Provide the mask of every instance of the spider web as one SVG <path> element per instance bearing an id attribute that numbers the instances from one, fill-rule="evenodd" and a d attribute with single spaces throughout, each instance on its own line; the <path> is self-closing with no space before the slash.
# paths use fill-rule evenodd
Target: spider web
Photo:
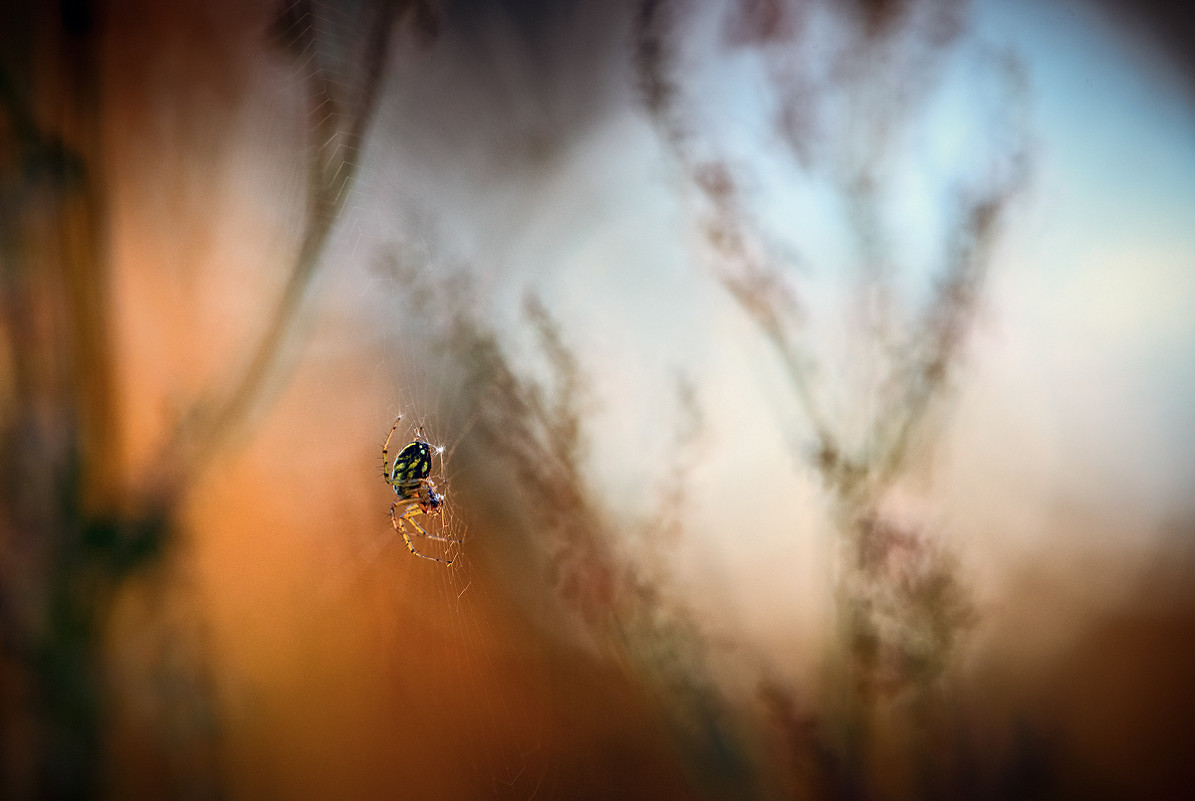
<path id="1" fill-rule="evenodd" d="M 732 748 L 723 691 L 702 661 L 714 653 L 702 615 L 670 613 L 645 581 L 640 616 L 619 631 L 639 652 L 630 682 L 561 635 L 552 618 L 560 577 L 544 576 L 542 531 L 512 516 L 539 512 L 534 493 L 518 494 L 529 475 L 571 502 L 590 488 L 542 480 L 553 468 L 518 470 L 499 458 L 545 428 L 513 426 L 487 451 L 474 424 L 477 396 L 462 374 L 463 349 L 451 339 L 460 320 L 487 332 L 503 347 L 520 344 L 508 309 L 528 285 L 544 288 L 546 271 L 563 264 L 594 268 L 574 254 L 576 226 L 593 223 L 591 173 L 566 167 L 584 160 L 569 128 L 544 110 L 520 106 L 471 141 L 482 153 L 431 140 L 450 128 L 503 113 L 506 97 L 482 98 L 490 84 L 452 99 L 440 96 L 469 82 L 449 68 L 405 96 L 409 78 L 430 64 L 469 58 L 460 40 L 431 54 L 419 47 L 435 16 L 417 3 L 404 5 L 390 37 L 373 121 L 358 127 L 369 93 L 362 43 L 379 23 L 381 4 L 298 1 L 282 6 L 269 32 L 284 53 L 286 81 L 273 88 L 293 99 L 291 124 L 306 126 L 308 151 L 296 158 L 297 194 L 309 199 L 303 223 L 328 233 L 281 305 L 285 312 L 303 306 L 303 335 L 282 337 L 303 352 L 280 389 L 247 457 L 216 472 L 195 514 L 196 528 L 220 534 L 206 591 L 226 609 L 221 634 L 228 750 L 246 768 L 231 777 L 241 795 L 395 797 L 527 799 L 577 796 L 654 758 L 623 759 L 651 737 L 668 741 L 628 713 L 647 684 L 678 710 L 691 762 L 715 762 Z M 749 574 L 755 598 L 790 607 L 790 597 L 766 589 L 759 567 L 770 560 L 787 587 L 805 580 L 791 564 L 822 565 L 817 559 L 775 558 L 738 504 L 760 505 L 794 488 L 786 475 L 769 486 L 755 438 L 766 430 L 743 411 L 754 380 L 747 369 L 703 376 L 724 391 L 720 408 L 745 423 L 711 485 L 721 490 L 730 475 L 736 496 L 721 523 L 726 585 Z M 661 363 L 639 352 L 673 333 L 637 326 L 632 293 L 658 298 L 665 259 L 627 254 L 619 289 L 593 304 L 593 268 L 557 295 L 584 295 L 580 305 L 551 307 L 555 317 L 598 332 L 584 356 L 608 353 L 610 384 L 626 388 L 628 362 Z M 464 540 L 451 567 L 413 557 L 387 517 L 395 493 L 378 474 L 381 440 L 400 413 L 399 449 L 421 428 L 441 451 L 432 478 L 446 498 L 441 515 L 422 519 L 438 534 Z M 649 495 L 651 478 L 633 471 L 644 462 L 665 462 L 638 437 L 608 435 L 617 459 L 619 526 L 631 527 L 633 495 Z M 906 531 L 858 515 L 875 573 L 915 550 Z M 785 735 L 809 738 L 783 675 L 768 690 Z M 714 369 L 740 355 L 741 333 L 714 315 L 708 328 L 726 351 L 699 354 Z M 764 299 L 767 273 L 724 272 L 720 279 L 743 300 Z M 726 218 L 730 182 L 694 169 L 696 188 Z M 685 506 L 690 455 L 680 453 L 673 506 L 702 520 L 720 509 Z M 525 80 L 536 65 L 496 52 L 494 72 Z M 748 686 L 761 676 L 742 649 L 728 670 Z M 632 164 L 621 180 L 640 189 L 642 163 L 606 151 L 607 160 Z M 675 552 L 657 539 L 660 574 L 673 578 Z M 690 589 L 711 607 L 724 605 L 710 579 Z M 601 520 L 588 541 L 607 545 L 621 533 Z M 775 633 L 778 617 L 765 618 L 766 630 L 737 636 L 739 645 Z M 675 238 L 675 229 L 654 229 L 631 244 Z M 825 447 L 815 468 L 831 473 L 839 463 Z M 583 552 L 571 567 L 609 566 Z M 551 391 L 535 397 L 553 422 Z M 555 73 L 569 98 L 588 97 Z M 649 535 L 691 523 L 665 519 Z M 569 319 L 578 306 L 600 320 Z M 542 373 L 522 378 L 530 387 L 545 383 Z M 520 226 L 537 229 L 512 246 Z"/>
<path id="2" fill-rule="evenodd" d="M 456 356 L 441 347 L 423 326 L 448 311 L 433 305 L 417 315 L 411 308 L 413 292 L 418 297 L 417 284 L 396 279 L 393 273 L 376 265 L 395 255 L 424 276 L 436 276 L 447 269 L 418 237 L 384 245 L 382 256 L 375 256 L 370 284 L 380 300 L 392 308 L 390 329 L 384 333 L 378 371 L 394 389 L 385 413 L 405 416 L 399 430 L 410 434 L 421 427 L 431 445 L 440 449 L 431 477 L 445 497 L 444 509 L 429 532 L 464 541 L 462 545 L 416 545 L 427 552 L 454 556 L 451 567 L 412 557 L 396 533 L 381 531 L 377 542 L 367 545 L 362 558 L 384 569 L 421 574 L 424 591 L 412 613 L 433 616 L 441 630 L 444 651 L 433 651 L 418 664 L 437 694 L 467 702 L 467 712 L 453 711 L 427 722 L 430 729 L 447 731 L 442 743 L 434 750 L 456 771 L 467 775 L 473 793 L 499 800 L 551 797 L 551 765 L 543 755 L 549 711 L 536 690 L 528 697 L 524 688 L 550 685 L 550 663 L 543 652 L 519 649 L 528 634 L 521 630 L 510 634 L 512 607 L 504 589 L 496 583 L 485 553 L 496 546 L 483 540 L 491 529 L 471 524 L 467 510 L 470 500 L 466 462 L 473 457 L 476 416 L 459 402 L 462 389 Z M 396 603 L 409 603 L 405 594 L 396 591 Z M 453 745 L 465 739 L 469 747 Z"/>
<path id="3" fill-rule="evenodd" d="M 453 398 L 459 388 L 448 356 L 434 350 L 411 322 L 412 290 L 376 264 L 395 243 L 395 219 L 405 178 L 393 173 L 387 136 L 387 86 L 407 49 L 417 48 L 420 8 L 408 3 L 389 28 L 391 55 L 382 63 L 376 120 L 371 116 L 367 41 L 386 20 L 381 3 L 296 2 L 276 7 L 257 44 L 268 59 L 255 90 L 287 97 L 275 125 L 305 127 L 306 151 L 295 148 L 292 185 L 302 214 L 278 211 L 298 234 L 281 249 L 299 249 L 300 275 L 282 290 L 283 300 L 263 296 L 260 306 L 282 308 L 281 367 L 266 377 L 270 389 L 254 400 L 248 440 L 202 489 L 195 516 L 213 634 L 222 731 L 219 747 L 230 757 L 229 794 L 301 797 L 543 798 L 553 782 L 543 751 L 555 707 L 538 690 L 552 684 L 551 659 L 537 650 L 542 638 L 526 624 L 483 560 L 486 542 L 467 517 L 462 469 L 470 431 Z M 379 475 L 381 440 L 400 413 L 404 419 L 391 444 L 395 453 L 420 429 L 440 448 L 431 477 L 446 500 L 440 516 L 419 518 L 431 533 L 464 540 L 451 567 L 412 556 L 388 519 L 394 492 Z M 269 147 L 270 130 L 257 130 L 241 147 Z M 326 226 L 326 242 L 309 246 L 320 226 Z M 261 200 L 264 205 L 296 203 L 290 198 Z M 440 269 L 426 253 L 420 269 Z M 429 552 L 440 543 L 416 542 Z"/>
<path id="4" fill-rule="evenodd" d="M 650 739 L 634 732 L 636 701 L 553 627 L 553 608 L 563 597 L 588 618 L 610 617 L 622 565 L 614 555 L 623 521 L 609 526 L 585 481 L 580 429 L 592 421 L 552 396 L 549 378 L 469 349 L 517 347 L 519 336 L 504 302 L 528 284 L 542 286 L 523 264 L 544 241 L 558 250 L 538 262 L 545 270 L 564 260 L 582 213 L 539 238 L 507 234 L 510 224 L 531 225 L 549 202 L 522 204 L 522 216 L 496 201 L 470 203 L 499 153 L 485 153 L 457 173 L 434 138 L 464 117 L 427 121 L 444 104 L 408 95 L 406 80 L 428 62 L 399 25 L 373 124 L 356 144 L 342 140 L 360 70 L 353 57 L 356 38 L 374 18 L 365 5 L 338 9 L 296 1 L 283 17 L 304 86 L 317 86 L 307 122 L 317 133 L 315 183 L 335 189 L 334 217 L 316 218 L 334 226 L 313 297 L 319 312 L 305 364 L 324 371 L 342 363 L 346 380 L 307 386 L 332 398 L 300 406 L 295 427 L 323 440 L 316 453 L 342 516 L 316 519 L 315 497 L 299 497 L 290 519 L 312 531 L 314 560 L 327 559 L 311 610 L 323 619 L 298 653 L 324 648 L 319 666 L 297 666 L 293 682 L 322 689 L 339 680 L 343 709 L 324 731 L 276 745 L 278 759 L 303 750 L 317 756 L 297 766 L 293 782 L 326 781 L 350 764 L 364 768 L 354 795 L 388 797 L 398 785 L 413 797 L 547 798 L 597 781 L 585 771 L 621 770 L 622 765 L 589 761 L 595 740 L 627 751 Z M 721 699 L 703 659 L 709 650 L 692 610 L 673 612 L 658 602 L 658 587 L 643 580 L 641 612 L 626 625 L 592 624 L 592 633 L 634 640 L 627 649 L 636 680 L 667 695 L 695 763 L 723 759 L 714 769 L 742 773 Z M 425 521 L 433 533 L 465 541 L 451 567 L 412 556 L 387 517 L 394 491 L 378 474 L 381 439 L 399 414 L 404 420 L 392 443 L 395 453 L 420 430 L 443 451 L 431 478 L 446 496 L 443 512 Z M 570 146 L 551 117 L 527 112 L 532 122 L 502 117 L 482 139 L 525 147 L 495 182 L 505 191 L 544 190 L 554 155 Z M 511 367 L 505 405 L 494 419 L 506 426 L 483 448 L 472 425 L 479 396 L 467 367 L 487 360 Z M 543 310 L 538 330 L 549 370 L 556 369 L 566 401 L 582 395 L 553 315 Z M 411 90 L 432 95 L 460 87 L 460 76 L 441 76 Z M 617 454 L 623 471 L 643 455 L 637 441 Z M 418 541 L 431 554 L 458 553 L 457 546 Z M 470 57 L 449 47 L 435 53 L 443 61 Z M 650 494 L 650 481 L 634 477 L 632 493 Z M 623 306 L 627 294 L 622 286 L 605 299 Z M 336 183 L 347 169 L 358 177 L 345 185 Z M 556 519 L 529 521 L 541 509 Z M 572 715 L 584 700 L 595 706 Z M 283 685 L 274 694 L 293 700 Z M 753 565 L 759 554 L 742 548 Z"/>

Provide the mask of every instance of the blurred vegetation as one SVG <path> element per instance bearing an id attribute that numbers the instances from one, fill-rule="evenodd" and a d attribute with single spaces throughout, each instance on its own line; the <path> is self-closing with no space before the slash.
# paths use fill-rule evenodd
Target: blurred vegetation
<path id="1" fill-rule="evenodd" d="M 399 252 L 382 267 L 396 280 L 407 360 L 432 352 L 446 370 L 442 414 L 453 432 L 477 431 L 462 448 L 464 517 L 486 516 L 494 541 L 469 540 L 478 563 L 515 583 L 533 576 L 555 595 L 534 602 L 567 619 L 566 636 L 604 662 L 616 664 L 655 704 L 699 798 L 1024 798 L 1051 794 L 1055 753 L 1040 733 L 1027 727 L 994 757 L 951 695 L 951 672 L 978 613 L 948 534 L 893 509 L 931 452 L 986 291 L 993 245 L 1029 170 L 1022 116 L 1026 90 L 1015 59 L 990 54 L 997 149 L 976 154 L 976 175 L 953 182 L 943 202 L 947 221 L 924 303 L 907 303 L 884 245 L 884 166 L 966 22 L 958 4 L 942 1 L 832 3 L 728 2 L 715 58 L 750 50 L 759 58 L 776 110 L 773 133 L 798 172 L 829 183 L 846 212 L 860 261 L 847 278 L 852 329 L 867 370 L 850 393 L 862 408 L 842 409 L 828 378 L 833 355 L 806 325 L 814 306 L 790 257 L 752 206 L 753 175 L 720 150 L 686 60 L 686 26 L 697 5 L 675 0 L 635 2 L 631 42 L 639 97 L 675 169 L 707 261 L 695 280 L 713 280 L 750 323 L 787 380 L 798 432 L 793 461 L 821 486 L 831 538 L 835 635 L 825 664 L 825 698 L 795 685 L 751 643 L 709 631 L 669 563 L 690 528 L 691 484 L 707 438 L 701 388 L 683 373 L 657 414 L 672 425 L 669 460 L 641 475 L 646 514 L 601 493 L 588 473 L 596 388 L 563 322 L 534 293 L 526 296 L 516 332 L 491 326 L 469 275 L 489 265 L 417 271 Z M 284 263 L 278 296 L 263 300 L 261 335 L 211 384 L 194 393 L 137 475 L 125 464 L 125 413 L 114 327 L 104 159 L 106 2 L 71 0 L 49 8 L 5 7 L 0 13 L 0 591 L 0 797 L 79 798 L 122 794 L 106 764 L 115 715 L 109 629 L 120 592 L 139 582 L 163 608 L 146 621 L 155 626 L 153 796 L 220 797 L 224 792 L 216 693 L 177 561 L 188 494 L 200 476 L 244 443 L 284 387 L 302 348 L 312 287 L 358 171 L 383 81 L 395 21 L 403 18 L 423 46 L 439 36 L 440 18 L 424 3 L 283 1 L 260 33 L 262 49 L 293 73 L 305 108 L 305 201 L 293 261 Z M 807 73 L 792 53 L 808 46 L 800 13 L 832 14 L 845 36 L 835 69 Z M 867 107 L 881 79 L 908 90 L 879 104 L 858 148 L 840 142 L 837 120 L 818 98 L 849 98 Z M 520 334 L 532 342 L 531 355 L 515 350 Z"/>
<path id="2" fill-rule="evenodd" d="M 984 292 L 1000 221 L 1025 180 L 1024 85 L 1015 59 L 991 55 L 996 148 L 975 154 L 986 162 L 951 185 L 943 215 L 950 223 L 939 246 L 927 300 L 903 308 L 897 269 L 883 250 L 883 168 L 963 26 L 962 11 L 952 3 L 875 3 L 838 7 L 749 0 L 727 4 L 722 52 L 756 49 L 777 108 L 775 133 L 800 171 L 829 180 L 846 208 L 862 261 L 849 280 L 860 317 L 851 328 L 870 368 L 853 395 L 868 412 L 838 408 L 826 363 L 833 351 L 807 331 L 808 301 L 794 282 L 792 258 L 754 215 L 742 166 L 719 155 L 698 90 L 690 86 L 694 53 L 685 49 L 690 21 L 705 8 L 671 0 L 646 0 L 638 4 L 633 26 L 636 74 L 643 104 L 680 172 L 683 191 L 693 198 L 713 277 L 759 331 L 790 384 L 805 443 L 793 450 L 799 466 L 819 477 L 833 534 L 836 643 L 826 661 L 828 697 L 815 698 L 781 680 L 749 643 L 713 639 L 674 585 L 666 562 L 686 529 L 687 484 L 703 435 L 698 391 L 681 375 L 675 409 L 662 415 L 678 421 L 672 464 L 641 494 L 658 499 L 655 511 L 639 520 L 596 490 L 586 471 L 592 389 L 581 359 L 548 309 L 532 295 L 522 317 L 544 361 L 538 371 L 483 321 L 466 268 L 456 275 L 419 273 L 398 254 L 389 265 L 410 298 L 402 319 L 464 373 L 454 403 L 479 428 L 486 452 L 480 463 L 504 465 L 499 493 L 518 552 L 542 556 L 550 584 L 597 650 L 619 663 L 656 698 L 703 798 L 859 798 L 956 797 L 976 775 L 960 765 L 976 757 L 950 713 L 949 672 L 977 613 L 946 536 L 893 513 L 893 499 L 922 465 L 944 411 Z M 819 98 L 884 98 L 874 84 L 883 79 L 911 92 L 881 101 L 862 150 L 846 148 Z M 801 13 L 828 13 L 848 32 L 837 63 L 818 75 L 800 73 Z M 984 784 L 990 798 L 1043 788 L 1014 782 L 1006 794 L 997 781 Z M 1031 750 L 995 770 L 1019 776 Z M 901 72 L 876 72 L 894 52 Z M 755 685 L 748 701 L 732 686 Z M 892 759 L 908 769 L 892 773 Z"/>
<path id="3" fill-rule="evenodd" d="M 858 315 L 851 328 L 867 371 L 851 395 L 835 394 L 827 376 L 851 375 L 849 371 L 827 369 L 831 351 L 808 330 L 812 304 L 791 276 L 802 271 L 753 212 L 749 195 L 754 176 L 720 152 L 718 140 L 705 128 L 703 100 L 688 78 L 696 70 L 685 44 L 693 8 L 668 0 L 644 0 L 635 27 L 637 73 L 643 102 L 695 199 L 714 277 L 757 329 L 779 361 L 806 429 L 794 457 L 821 479 L 838 542 L 835 574 L 838 651 L 827 664 L 831 687 L 839 688 L 814 728 L 810 712 L 800 712 L 792 690 L 764 681 L 759 692 L 784 741 L 806 752 L 789 756 L 828 797 L 935 796 L 944 742 L 934 738 L 944 681 L 961 638 L 976 618 L 965 582 L 940 536 L 891 515 L 892 498 L 932 442 L 933 412 L 943 407 L 977 312 L 1001 218 L 1026 178 L 1026 132 L 1020 129 L 1025 89 L 1016 61 L 993 56 L 996 146 L 974 150 L 978 179 L 959 175 L 945 201 L 944 218 L 953 221 L 938 249 L 931 292 L 921 308 L 902 308 L 899 267 L 885 249 L 884 184 L 905 132 L 912 124 L 965 20 L 960 3 L 799 4 L 745 1 L 728 5 L 720 56 L 750 49 L 761 63 L 769 101 L 776 109 L 773 134 L 800 173 L 829 182 L 846 210 L 861 259 L 852 277 L 855 302 L 837 313 Z M 881 719 L 891 728 L 893 716 L 912 747 L 913 777 L 891 786 L 879 767 Z M 817 14 L 834 19 L 845 39 L 817 59 L 801 57 Z M 811 791 L 806 774 L 787 781 Z M 843 116 L 839 107 L 867 109 L 865 114 Z M 791 239 L 801 240 L 801 222 L 794 219 Z"/>
<path id="4" fill-rule="evenodd" d="M 132 476 L 126 466 L 122 396 L 137 389 L 119 386 L 108 235 L 110 192 L 105 175 L 106 91 L 104 54 L 114 32 L 107 27 L 110 4 L 96 0 L 66 0 L 58 4 L 7 4 L 0 14 L 0 443 L 0 631 L 4 648 L 0 711 L 0 795 L 6 798 L 88 798 L 110 791 L 106 762 L 112 716 L 106 642 L 114 601 L 134 577 L 156 585 L 167 606 L 187 603 L 171 563 L 188 489 L 221 449 L 236 441 L 284 381 L 300 337 L 303 301 L 360 160 L 363 138 L 372 114 L 398 3 L 352 10 L 333 22 L 367 31 L 362 49 L 346 53 L 319 38 L 330 11 L 317 19 L 306 0 L 286 4 L 266 36 L 301 75 L 310 115 L 307 214 L 299 250 L 261 339 L 249 349 L 247 361 L 194 400 L 176 428 L 164 435 L 146 473 Z M 185 627 L 186 615 L 159 611 L 162 644 L 152 680 L 160 688 L 155 760 L 161 780 L 151 791 L 158 797 L 214 797 L 222 794 L 215 738 L 218 732 L 198 633 Z"/>

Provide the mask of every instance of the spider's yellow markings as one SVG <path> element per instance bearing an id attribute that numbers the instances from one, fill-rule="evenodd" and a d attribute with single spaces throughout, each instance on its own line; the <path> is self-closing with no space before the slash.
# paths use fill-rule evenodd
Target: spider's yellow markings
<path id="1" fill-rule="evenodd" d="M 431 471 L 430 445 L 426 442 L 417 440 L 410 443 L 401 450 L 395 460 L 390 473 L 390 483 L 398 490 L 400 495 L 408 495 L 403 491 L 412 488 L 417 489 L 421 481 L 428 479 Z"/>

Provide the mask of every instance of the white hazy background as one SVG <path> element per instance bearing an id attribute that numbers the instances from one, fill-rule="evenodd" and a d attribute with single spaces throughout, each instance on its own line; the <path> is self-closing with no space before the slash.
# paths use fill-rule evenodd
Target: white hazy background
<path id="1" fill-rule="evenodd" d="M 924 266 L 940 232 L 933 199 L 983 154 L 982 59 L 995 51 L 1015 54 L 1027 76 L 1032 172 L 1028 187 L 1012 199 L 977 320 L 964 348 L 948 423 L 921 487 L 909 487 L 908 513 L 949 537 L 988 609 L 1015 607 L 1028 571 L 1051 599 L 1031 615 L 1043 632 L 1025 634 L 1035 647 L 1059 647 L 1087 605 L 1114 605 L 1141 591 L 1175 555 L 1187 555 L 1195 459 L 1195 115 L 1184 76 L 1144 39 L 1124 32 L 1083 4 L 978 3 L 969 30 L 946 58 L 941 86 L 913 122 L 904 180 L 887 206 L 897 243 L 896 268 L 914 299 L 933 280 Z M 488 10 L 471 34 L 450 30 L 431 52 L 401 57 L 371 144 L 379 157 L 361 179 L 361 238 L 346 261 L 359 263 L 360 279 L 344 278 L 345 303 L 365 303 L 384 319 L 386 297 L 365 264 L 371 238 L 422 249 L 429 271 L 463 264 L 478 277 L 491 317 L 509 324 L 527 290 L 545 299 L 594 382 L 592 469 L 616 507 L 641 515 L 653 469 L 670 444 L 668 395 L 677 372 L 691 377 L 703 409 L 707 440 L 694 470 L 689 537 L 673 563 L 718 624 L 793 647 L 826 623 L 828 538 L 818 510 L 818 478 L 799 459 L 802 420 L 768 347 L 703 265 L 701 249 L 675 168 L 639 107 L 618 20 L 600 26 L 548 16 L 538 39 L 518 40 L 499 10 Z M 694 77 L 734 158 L 761 181 L 754 201 L 800 258 L 793 271 L 822 288 L 831 314 L 847 311 L 834 283 L 850 281 L 856 245 L 829 193 L 785 163 L 769 127 L 762 77 L 746 58 L 708 61 Z M 829 326 L 815 347 L 833 369 L 850 370 Z M 436 242 L 401 222 L 395 208 L 434 220 Z"/>

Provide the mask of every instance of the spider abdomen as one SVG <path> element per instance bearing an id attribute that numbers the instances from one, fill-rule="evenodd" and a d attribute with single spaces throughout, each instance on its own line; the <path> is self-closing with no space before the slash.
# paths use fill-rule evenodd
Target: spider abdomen
<path id="1" fill-rule="evenodd" d="M 396 487 L 403 486 L 415 486 L 420 481 L 429 477 L 431 470 L 431 452 L 428 443 L 420 441 L 414 441 L 405 446 L 395 458 L 391 472 L 391 481 Z"/>

